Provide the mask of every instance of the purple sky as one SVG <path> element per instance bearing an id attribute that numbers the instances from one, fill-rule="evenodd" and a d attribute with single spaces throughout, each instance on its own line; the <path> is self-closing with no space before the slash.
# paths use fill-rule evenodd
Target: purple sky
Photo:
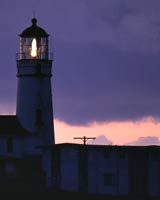
<path id="1" fill-rule="evenodd" d="M 135 121 L 150 116 L 159 121 L 160 117 L 160 11 L 160 0 L 64 0 L 16 0 L 12 1 L 6 0 L 0 0 L 0 41 L 1 51 L 0 58 L 1 62 L 0 73 L 0 105 L 1 113 L 5 112 L 15 113 L 17 81 L 16 78 L 16 55 L 19 51 L 19 34 L 27 27 L 31 25 L 31 20 L 33 16 L 33 9 L 38 20 L 38 25 L 44 28 L 51 36 L 52 43 L 49 50 L 54 52 L 55 60 L 53 64 L 53 75 L 52 79 L 54 115 L 56 118 L 72 125 L 84 125 L 93 121 L 101 122 L 106 121 Z"/>

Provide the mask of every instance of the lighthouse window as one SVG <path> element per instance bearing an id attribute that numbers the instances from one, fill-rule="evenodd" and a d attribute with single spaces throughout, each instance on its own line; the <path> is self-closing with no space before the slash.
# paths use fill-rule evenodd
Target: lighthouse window
<path id="1" fill-rule="evenodd" d="M 37 74 L 41 74 L 41 65 L 39 64 L 36 65 L 36 70 Z"/>
<path id="2" fill-rule="evenodd" d="M 13 140 L 10 136 L 7 140 L 7 152 L 13 152 Z"/>
<path id="3" fill-rule="evenodd" d="M 42 123 L 42 110 L 41 109 L 37 109 L 36 112 L 36 123 L 37 125 L 41 125 Z"/>

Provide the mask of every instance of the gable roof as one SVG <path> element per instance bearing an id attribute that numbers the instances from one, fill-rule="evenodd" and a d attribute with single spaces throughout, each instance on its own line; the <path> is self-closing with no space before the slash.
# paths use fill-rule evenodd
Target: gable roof
<path id="1" fill-rule="evenodd" d="M 28 136 L 31 134 L 31 133 L 22 127 L 22 126 L 18 120 L 16 116 L 17 115 L 0 115 L 0 135 L 18 136 L 23 136 L 21 137 Z"/>

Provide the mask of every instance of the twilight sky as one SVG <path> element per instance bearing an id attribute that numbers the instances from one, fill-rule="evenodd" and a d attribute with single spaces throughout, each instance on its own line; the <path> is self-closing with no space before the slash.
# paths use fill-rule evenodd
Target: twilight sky
<path id="1" fill-rule="evenodd" d="M 16 106 L 16 89 L 17 85 L 16 72 L 16 55 L 19 51 L 19 38 L 18 34 L 27 27 L 31 25 L 31 19 L 35 10 L 35 15 L 38 20 L 38 25 L 44 28 L 50 35 L 50 51 L 54 52 L 53 74 L 52 81 L 54 114 L 55 120 L 55 138 L 57 143 L 62 142 L 83 142 L 73 140 L 73 137 L 80 136 L 97 137 L 93 142 L 99 144 L 133 144 L 137 145 L 160 144 L 160 38 L 160 0 L 43 0 L 15 0 L 11 1 L 7 0 L 0 0 L 0 41 L 1 51 L 0 58 L 1 62 L 0 67 L 0 114 L 15 114 Z"/>

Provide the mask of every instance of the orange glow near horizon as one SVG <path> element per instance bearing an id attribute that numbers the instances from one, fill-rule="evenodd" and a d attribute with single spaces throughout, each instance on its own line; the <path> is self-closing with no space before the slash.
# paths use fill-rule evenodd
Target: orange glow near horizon
<path id="1" fill-rule="evenodd" d="M 37 55 L 37 42 L 35 38 L 32 40 L 31 51 L 31 55 L 32 57 L 36 57 Z"/>
<path id="2" fill-rule="evenodd" d="M 78 140 L 74 140 L 73 138 L 78 136 L 79 137 L 87 136 L 88 137 L 97 137 L 101 135 L 103 135 L 112 142 L 113 145 L 124 145 L 130 142 L 132 142 L 136 140 L 140 137 L 158 137 L 159 139 L 160 133 L 160 122 L 156 122 L 151 118 L 147 118 L 147 119 L 136 122 L 130 122 L 132 121 L 124 122 L 106 122 L 100 123 L 96 122 L 92 123 L 87 126 L 75 126 L 67 124 L 65 122 L 57 120 L 54 121 L 55 127 L 55 139 L 56 143 L 81 143 L 84 141 Z"/>

